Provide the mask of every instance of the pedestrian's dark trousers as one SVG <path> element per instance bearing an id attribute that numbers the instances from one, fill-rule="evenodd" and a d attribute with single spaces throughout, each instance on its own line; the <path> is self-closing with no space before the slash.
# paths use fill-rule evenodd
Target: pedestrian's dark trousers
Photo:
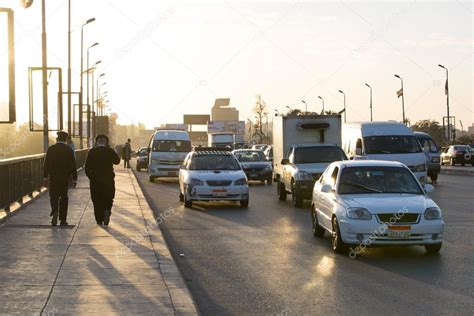
<path id="1" fill-rule="evenodd" d="M 130 166 L 129 161 L 131 160 L 124 158 L 124 168 L 130 168 Z"/>
<path id="2" fill-rule="evenodd" d="M 68 188 L 69 184 L 68 181 L 68 177 L 60 177 L 58 178 L 50 178 L 49 189 L 50 199 L 52 212 L 53 216 L 59 216 L 59 220 L 62 222 L 66 222 L 68 209 Z"/>
<path id="3" fill-rule="evenodd" d="M 92 201 L 94 206 L 94 213 L 96 222 L 101 223 L 104 221 L 104 214 L 106 210 L 111 211 L 113 204 L 113 200 L 115 195 L 115 191 L 114 180 L 105 182 L 99 182 L 91 181 L 90 185 L 90 189 Z"/>

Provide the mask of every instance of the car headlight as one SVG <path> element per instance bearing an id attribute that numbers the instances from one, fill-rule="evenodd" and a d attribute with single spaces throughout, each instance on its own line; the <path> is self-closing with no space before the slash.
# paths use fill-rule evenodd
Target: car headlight
<path id="1" fill-rule="evenodd" d="M 305 171 L 299 171 L 294 175 L 295 180 L 299 181 L 306 180 L 313 180 L 313 178 L 311 174 Z"/>
<path id="2" fill-rule="evenodd" d="M 439 163 L 440 161 L 439 157 L 432 157 L 431 160 L 432 163 Z"/>
<path id="3" fill-rule="evenodd" d="M 247 180 L 246 178 L 242 178 L 237 180 L 233 183 L 238 186 L 247 185 Z"/>
<path id="4" fill-rule="evenodd" d="M 267 171 L 271 171 L 272 169 L 271 165 L 266 165 L 264 169 L 262 170 Z"/>
<path id="5" fill-rule="evenodd" d="M 414 168 L 414 172 L 425 172 L 426 170 L 426 165 L 424 162 L 423 164 L 415 165 Z"/>
<path id="6" fill-rule="evenodd" d="M 189 185 L 192 186 L 202 186 L 204 185 L 204 181 L 198 179 L 192 178 L 191 179 Z"/>
<path id="7" fill-rule="evenodd" d="M 427 220 L 432 220 L 441 219 L 442 216 L 441 211 L 438 207 L 432 207 L 426 209 L 424 214 L 424 218 Z"/>
<path id="8" fill-rule="evenodd" d="M 351 219 L 364 220 L 370 220 L 372 217 L 371 213 L 366 209 L 364 208 L 348 208 L 346 212 L 346 216 Z"/>

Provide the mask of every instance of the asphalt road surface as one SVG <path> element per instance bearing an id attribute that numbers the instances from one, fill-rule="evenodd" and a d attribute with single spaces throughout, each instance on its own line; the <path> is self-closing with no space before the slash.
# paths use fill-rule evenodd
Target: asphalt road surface
<path id="1" fill-rule="evenodd" d="M 256 184 L 251 186 L 249 209 L 242 209 L 233 203 L 195 204 L 192 209 L 186 209 L 178 200 L 178 189 L 177 180 L 167 179 L 150 183 L 146 172 L 137 172 L 138 178 L 155 212 L 160 213 L 164 220 L 162 226 L 165 238 L 201 313 L 205 315 L 248 314 L 264 314 L 293 315 L 326 313 L 335 314 L 470 314 L 474 313 L 473 203 L 473 177 L 441 175 L 436 190 L 431 195 L 443 210 L 446 222 L 443 248 L 439 255 L 426 255 L 423 246 L 406 247 L 372 248 L 355 259 L 332 253 L 328 233 L 323 240 L 312 237 L 309 204 L 302 209 L 293 208 L 289 202 L 278 202 L 275 186 Z"/>

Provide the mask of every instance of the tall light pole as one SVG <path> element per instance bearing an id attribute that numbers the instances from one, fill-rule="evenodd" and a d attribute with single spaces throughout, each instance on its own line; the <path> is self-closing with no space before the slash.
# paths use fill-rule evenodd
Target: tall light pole
<path id="1" fill-rule="evenodd" d="M 325 110 L 325 104 L 324 99 L 320 96 L 317 97 L 322 100 L 322 113 L 324 116 Z"/>
<path id="2" fill-rule="evenodd" d="M 100 107 L 100 113 L 102 117 L 103 113 L 103 106 L 104 104 L 103 105 L 104 99 L 103 101 L 103 96 L 100 91 L 100 88 L 108 83 L 104 82 L 99 86 L 98 94 Z"/>
<path id="3" fill-rule="evenodd" d="M 304 103 L 305 107 L 305 112 L 307 112 L 307 104 L 305 100 L 300 101 L 303 103 Z"/>
<path id="4" fill-rule="evenodd" d="M 405 114 L 404 99 L 404 91 L 403 80 L 399 75 L 395 74 L 394 76 L 400 79 L 401 83 L 401 89 L 402 105 L 402 112 L 403 124 L 406 124 Z M 398 97 L 401 95 L 397 93 Z"/>
<path id="5" fill-rule="evenodd" d="M 346 122 L 346 97 L 345 93 L 341 90 L 338 90 L 339 93 L 343 94 L 344 100 L 344 122 Z"/>
<path id="6" fill-rule="evenodd" d="M 44 152 L 46 153 L 48 149 L 49 145 L 49 138 L 48 105 L 48 91 L 47 87 L 48 85 L 47 62 L 47 45 L 46 22 L 46 9 L 45 0 L 42 0 L 42 76 L 43 106 L 43 138 Z"/>
<path id="7" fill-rule="evenodd" d="M 368 84 L 367 83 L 365 84 L 370 90 L 370 106 L 369 104 L 370 108 L 370 120 L 373 121 L 372 103 L 373 102 L 372 99 L 373 101 L 372 96 L 372 87 Z"/>
<path id="8" fill-rule="evenodd" d="M 72 131 L 72 107 L 71 92 L 72 88 L 71 75 L 71 0 L 68 0 L 68 64 L 67 77 L 68 75 L 67 82 L 67 96 L 68 118 L 68 134 L 71 135 Z"/>
<path id="9" fill-rule="evenodd" d="M 445 93 L 447 97 L 447 140 L 449 141 L 452 139 L 450 121 L 450 117 L 449 98 L 449 86 L 448 82 L 449 76 L 448 69 L 444 66 L 440 64 L 438 66 L 446 70 L 446 80 L 445 89 Z"/>
<path id="10" fill-rule="evenodd" d="M 89 19 L 81 25 L 81 52 L 80 79 L 80 84 L 79 105 L 79 131 L 80 145 L 80 149 L 83 149 L 83 70 L 83 35 L 84 27 L 90 23 L 95 21 L 95 18 L 90 18 L 92 19 Z M 87 139 L 87 147 L 89 144 L 89 139 Z"/>
<path id="11" fill-rule="evenodd" d="M 89 95 L 89 85 L 90 87 L 89 80 L 89 74 L 90 70 L 89 65 L 89 50 L 94 47 L 95 47 L 100 44 L 97 42 L 88 47 L 87 49 L 86 66 L 86 85 L 87 105 L 87 136 L 88 144 L 89 144 L 91 136 L 91 109 Z"/>

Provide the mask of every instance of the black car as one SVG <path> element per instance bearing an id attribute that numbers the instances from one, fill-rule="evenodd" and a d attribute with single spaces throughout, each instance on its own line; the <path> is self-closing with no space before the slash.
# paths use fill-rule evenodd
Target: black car
<path id="1" fill-rule="evenodd" d="M 238 150 L 234 150 L 233 153 L 239 162 L 246 175 L 248 180 L 252 180 L 261 181 L 262 183 L 266 181 L 269 184 L 271 184 L 273 180 L 272 169 L 272 165 L 267 159 L 264 154 L 262 150 L 244 149 L 240 149 Z"/>
<path id="2" fill-rule="evenodd" d="M 463 166 L 466 164 L 474 165 L 474 160 L 471 154 L 471 150 L 472 148 L 468 145 L 452 145 L 446 148 L 445 148 L 440 157 L 440 161 L 441 165 L 448 164 L 455 166 L 456 164 L 460 164 Z"/>
<path id="3" fill-rule="evenodd" d="M 137 160 L 136 167 L 137 171 L 141 171 L 141 169 L 147 169 L 148 167 L 148 152 L 147 147 L 141 147 L 141 148 L 137 150 Z"/>

